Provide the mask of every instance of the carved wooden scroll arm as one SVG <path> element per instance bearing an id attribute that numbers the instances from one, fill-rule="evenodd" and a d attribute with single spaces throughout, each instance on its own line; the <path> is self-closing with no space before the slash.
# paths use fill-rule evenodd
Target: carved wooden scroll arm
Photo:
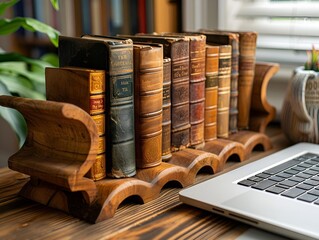
<path id="1" fill-rule="evenodd" d="M 252 98 L 251 104 L 249 129 L 255 131 L 259 132 L 264 133 L 268 124 L 275 118 L 276 114 L 276 110 L 267 100 L 267 90 L 268 84 L 270 80 L 279 70 L 279 64 L 275 63 L 257 62 L 255 66 L 255 72 L 253 86 L 253 90 L 251 98 Z"/>
<path id="2" fill-rule="evenodd" d="M 8 96 L 0 96 L 0 105 L 18 110 L 22 114 L 26 121 L 28 131 L 26 141 L 20 150 L 9 158 L 8 164 L 11 169 L 30 175 L 34 179 L 39 179 L 65 190 L 73 192 L 80 191 L 84 192 L 86 201 L 91 202 L 96 196 L 96 187 L 94 181 L 84 176 L 92 166 L 96 158 L 98 137 L 96 126 L 90 115 L 74 105 L 70 104 Z"/>

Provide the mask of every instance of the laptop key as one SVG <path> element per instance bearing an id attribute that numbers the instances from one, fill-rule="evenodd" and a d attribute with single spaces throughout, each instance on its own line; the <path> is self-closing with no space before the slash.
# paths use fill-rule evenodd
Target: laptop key
<path id="1" fill-rule="evenodd" d="M 261 181 L 251 187 L 259 190 L 264 190 L 276 184 L 278 182 L 270 180 L 266 179 L 266 180 Z"/>
<path id="2" fill-rule="evenodd" d="M 319 173 L 316 171 L 314 171 L 310 169 L 307 170 L 303 172 L 306 174 L 308 174 L 313 176 Z"/>
<path id="3" fill-rule="evenodd" d="M 315 180 L 310 179 L 308 180 L 307 180 L 303 183 L 313 186 L 318 186 L 319 185 L 319 181 L 315 181 Z"/>
<path id="4" fill-rule="evenodd" d="M 319 198 L 317 197 L 319 196 L 312 195 L 307 193 L 305 194 L 304 194 L 298 197 L 297 199 L 302 201 L 309 202 L 309 203 L 314 201 Z"/>
<path id="5" fill-rule="evenodd" d="M 300 172 L 306 170 L 304 169 L 308 169 L 303 167 L 297 166 L 295 166 L 290 169 L 296 170 Z"/>
<path id="6" fill-rule="evenodd" d="M 300 161 L 293 159 L 292 160 L 285 162 L 279 165 L 269 169 L 263 172 L 270 174 L 276 174 L 284 170 L 296 165 L 300 163 Z"/>
<path id="7" fill-rule="evenodd" d="M 306 174 L 302 172 L 298 174 L 295 176 L 300 177 L 306 179 L 308 179 L 312 177 L 312 175 Z"/>
<path id="8" fill-rule="evenodd" d="M 272 181 L 280 182 L 284 180 L 285 180 L 285 178 L 277 176 L 273 176 L 268 179 L 270 180 L 274 180 Z"/>
<path id="9" fill-rule="evenodd" d="M 271 187 L 267 189 L 266 188 L 266 192 L 274 193 L 275 194 L 279 194 L 286 190 L 287 189 L 283 188 L 277 186 L 273 186 Z"/>
<path id="10" fill-rule="evenodd" d="M 272 175 L 264 173 L 260 173 L 255 176 L 257 177 L 264 178 L 264 179 L 269 177 L 270 176 Z"/>
<path id="11" fill-rule="evenodd" d="M 306 192 L 305 190 L 298 188 L 293 188 L 286 191 L 287 192 L 282 193 L 282 196 L 285 196 L 291 198 L 295 198 L 302 194 Z"/>
<path id="12" fill-rule="evenodd" d="M 304 179 L 299 177 L 294 176 L 288 179 L 289 180 L 294 181 L 299 183 L 303 181 L 304 181 Z"/>
<path id="13" fill-rule="evenodd" d="M 318 196 L 319 198 L 319 190 L 318 189 L 314 189 L 308 192 L 308 193 L 312 195 Z"/>
<path id="14" fill-rule="evenodd" d="M 296 186 L 296 187 L 301 189 L 308 190 L 312 189 L 313 187 L 313 186 L 302 183 Z"/>
<path id="15" fill-rule="evenodd" d="M 288 180 L 286 180 L 282 182 L 279 184 L 282 185 L 289 187 L 292 187 L 298 184 L 299 183 L 294 181 Z"/>
<path id="16" fill-rule="evenodd" d="M 319 181 L 319 176 L 318 175 L 316 176 L 311 177 L 312 180 Z"/>
<path id="17" fill-rule="evenodd" d="M 247 187 L 254 185 L 256 182 L 250 180 L 244 179 L 246 180 L 243 180 L 237 183 L 240 185 L 247 186 L 249 186 Z"/>
<path id="18" fill-rule="evenodd" d="M 275 176 L 281 177 L 286 179 L 292 177 L 293 175 L 294 174 L 290 174 L 282 172 L 280 173 L 279 173 Z"/>
<path id="19" fill-rule="evenodd" d="M 257 177 L 255 176 L 251 176 L 253 177 L 250 177 L 246 180 L 249 180 L 255 182 L 259 182 L 263 180 L 263 178 Z"/>
<path id="20" fill-rule="evenodd" d="M 299 171 L 292 169 L 287 169 L 289 170 L 285 170 L 284 173 L 288 173 L 289 174 L 294 175 L 299 173 Z"/>

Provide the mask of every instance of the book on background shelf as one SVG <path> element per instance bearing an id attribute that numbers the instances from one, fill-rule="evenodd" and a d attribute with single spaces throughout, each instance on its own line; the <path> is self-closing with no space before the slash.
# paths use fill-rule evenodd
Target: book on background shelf
<path id="1" fill-rule="evenodd" d="M 219 61 L 218 66 L 219 64 L 218 71 L 218 92 L 217 115 L 217 137 L 226 138 L 229 136 L 229 121 L 230 113 L 229 115 L 230 97 L 230 92 L 231 70 L 231 45 L 219 45 Z"/>
<path id="2" fill-rule="evenodd" d="M 163 103 L 162 107 L 163 111 L 162 126 L 162 161 L 166 161 L 170 159 L 172 155 L 171 154 L 171 59 L 167 57 L 164 57 L 163 62 Z"/>
<path id="3" fill-rule="evenodd" d="M 139 34 L 141 35 L 118 35 L 120 36 L 132 39 L 135 42 L 155 43 L 162 44 L 163 46 L 164 57 L 171 58 L 171 78 L 172 83 L 171 88 L 171 126 L 171 151 L 176 151 L 189 146 L 190 142 L 189 100 L 189 42 L 187 39 L 179 37 L 170 37 L 166 36 Z"/>
<path id="4" fill-rule="evenodd" d="M 218 92 L 218 79 L 219 57 L 219 45 L 212 45 L 206 44 L 206 60 L 205 73 L 206 77 L 205 84 L 205 120 L 204 135 L 205 141 L 211 141 L 217 139 L 217 114 Z"/>
<path id="5" fill-rule="evenodd" d="M 79 107 L 91 115 L 92 119 L 95 121 L 98 131 L 99 138 L 98 141 L 98 154 L 95 162 L 87 175 L 90 178 L 94 180 L 99 180 L 106 177 L 105 146 L 105 89 L 105 70 L 97 70 L 84 68 L 66 67 L 64 68 L 46 68 L 45 72 L 46 88 L 46 94 L 47 100 L 70 103 Z"/>
<path id="6" fill-rule="evenodd" d="M 205 56 L 206 40 L 206 36 L 202 34 L 182 33 L 161 33 L 162 35 L 167 36 L 179 37 L 186 38 L 189 42 L 189 69 L 190 67 L 189 77 L 190 87 L 189 85 L 190 99 L 190 146 L 196 148 L 202 148 L 205 142 L 204 139 L 204 120 L 205 98 Z"/>
<path id="7" fill-rule="evenodd" d="M 211 30 L 203 29 L 199 32 L 205 35 L 207 39 L 207 43 L 212 43 L 226 45 L 232 45 L 231 64 L 231 78 L 230 101 L 230 107 L 229 111 L 230 115 L 229 120 L 229 133 L 234 133 L 238 131 L 238 90 L 239 68 L 239 34 L 236 33 L 217 30 Z"/>
<path id="8" fill-rule="evenodd" d="M 105 81 L 106 81 L 105 102 L 106 115 L 105 126 L 107 133 L 106 135 L 106 168 L 108 176 L 117 178 L 124 177 L 129 177 L 136 174 L 134 131 L 134 115 L 133 90 L 134 86 L 133 79 L 133 43 L 130 39 L 115 37 L 87 35 L 80 37 L 74 37 L 60 36 L 59 41 L 59 59 L 60 67 L 71 66 L 90 68 L 101 70 L 105 70 L 106 74 Z"/>
<path id="9" fill-rule="evenodd" d="M 135 141 L 136 163 L 138 168 L 144 168 L 156 166 L 160 164 L 162 160 L 162 129 L 163 85 L 163 49 L 161 44 L 142 44 L 134 43 L 133 47 L 134 49 L 134 97 L 135 129 Z"/>

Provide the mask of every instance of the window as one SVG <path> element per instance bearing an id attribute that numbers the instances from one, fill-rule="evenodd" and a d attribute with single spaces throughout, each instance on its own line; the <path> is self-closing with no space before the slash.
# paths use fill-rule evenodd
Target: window
<path id="1" fill-rule="evenodd" d="M 314 44 L 319 50 L 319 0 L 215 0 L 183 0 L 183 31 L 196 31 L 201 28 L 231 30 L 236 31 L 252 30 L 258 32 L 256 57 L 256 61 L 276 62 L 280 64 L 280 70 L 269 83 L 267 94 L 268 101 L 277 108 L 277 115 L 276 119 L 279 120 L 282 104 L 284 94 L 295 67 L 303 65 L 307 58 L 306 51 L 311 49 Z"/>
<path id="2" fill-rule="evenodd" d="M 274 61 L 281 63 L 290 63 L 300 65 L 304 63 L 306 59 L 306 55 L 305 50 L 310 50 L 313 44 L 319 49 L 319 1 L 301 0 L 219 0 L 219 20 L 218 25 L 220 29 L 243 30 L 253 30 L 258 32 L 257 53 L 257 60 Z"/>

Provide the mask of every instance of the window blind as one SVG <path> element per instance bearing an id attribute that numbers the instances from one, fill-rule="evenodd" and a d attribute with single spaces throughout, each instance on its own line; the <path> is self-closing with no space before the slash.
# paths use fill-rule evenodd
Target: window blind
<path id="1" fill-rule="evenodd" d="M 319 48 L 319 1 L 299 0 L 219 0 L 219 28 L 240 31 L 249 30 L 258 31 L 257 50 L 257 57 L 261 60 L 283 62 L 288 62 L 302 64 L 307 58 L 305 50 L 310 50 L 314 44 L 316 48 Z"/>

